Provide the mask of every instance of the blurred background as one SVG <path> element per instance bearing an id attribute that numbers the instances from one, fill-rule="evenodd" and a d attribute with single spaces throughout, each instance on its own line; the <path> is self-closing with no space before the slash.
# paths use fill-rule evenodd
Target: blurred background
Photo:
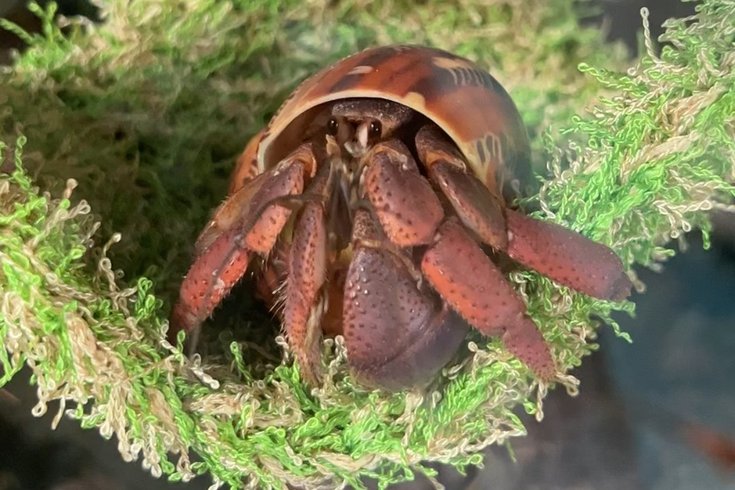
<path id="1" fill-rule="evenodd" d="M 637 317 L 618 316 L 622 328 L 633 336 L 633 345 L 615 337 L 609 329 L 601 328 L 601 349 L 574 373 L 581 381 L 580 395 L 573 398 L 558 389 L 546 399 L 543 424 L 527 419 L 528 437 L 512 441 L 512 457 L 507 448 L 497 447 L 488 451 L 484 467 L 459 476 L 453 469 L 439 468 L 441 482 L 449 489 L 571 489 L 716 490 L 735 489 L 735 341 L 735 218 L 718 214 L 712 248 L 703 252 L 700 238 L 695 232 L 678 245 L 686 250 L 664 265 L 662 272 L 637 270 L 648 291 L 635 297 Z M 97 432 L 81 430 L 76 422 L 62 421 L 57 431 L 50 431 L 51 414 L 39 420 L 30 415 L 37 396 L 27 377 L 18 376 L 0 395 L 0 490 L 31 489 L 62 489 L 207 488 L 210 483 L 204 477 L 188 484 L 171 484 L 153 478 L 136 463 L 123 463 L 116 448 L 116 441 L 104 441 Z M 602 14 L 587 20 L 605 30 L 610 40 L 623 40 L 633 54 L 637 51 L 641 7 L 648 6 L 654 38 L 659 35 L 661 22 L 670 17 L 682 17 L 693 13 L 694 4 L 668 0 L 613 0 L 597 2 Z M 0 15 L 32 31 L 41 25 L 25 8 L 25 0 L 0 0 Z M 84 15 L 96 21 L 96 9 L 85 0 L 58 0 L 62 15 Z M 0 64 L 10 64 L 12 50 L 22 49 L 21 40 L 0 29 Z M 402 490 L 432 488 L 428 482 L 418 481 L 395 486 Z"/>

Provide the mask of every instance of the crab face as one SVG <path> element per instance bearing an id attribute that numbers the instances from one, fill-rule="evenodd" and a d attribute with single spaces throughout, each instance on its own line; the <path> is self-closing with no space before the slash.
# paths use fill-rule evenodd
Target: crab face
<path id="1" fill-rule="evenodd" d="M 368 50 L 339 62 L 303 83 L 244 152 L 233 176 L 231 192 L 198 239 L 196 260 L 183 282 L 171 321 L 171 333 L 198 328 L 259 255 L 265 262 L 259 286 L 273 302 L 283 304 L 279 318 L 306 381 L 318 384 L 321 370 L 320 343 L 324 332 L 344 334 L 352 374 L 365 383 L 395 390 L 425 383 L 455 355 L 470 327 L 488 336 L 500 336 L 508 349 L 543 379 L 555 376 L 554 362 L 544 338 L 525 311 L 525 305 L 491 257 L 503 255 L 566 286 L 598 298 L 622 300 L 631 287 L 617 256 L 608 248 L 560 226 L 532 219 L 506 206 L 514 178 L 527 172 L 528 141 L 515 106 L 497 81 L 467 60 L 430 48 L 396 46 Z"/>

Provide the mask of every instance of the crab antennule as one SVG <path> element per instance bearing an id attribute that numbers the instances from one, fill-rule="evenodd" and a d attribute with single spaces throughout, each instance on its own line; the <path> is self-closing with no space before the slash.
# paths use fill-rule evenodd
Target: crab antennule
<path id="1" fill-rule="evenodd" d="M 450 203 L 463 224 L 477 234 L 482 241 L 496 249 L 504 251 L 507 246 L 507 236 L 504 212 L 504 204 L 470 171 L 454 145 L 437 127 L 426 125 L 416 135 L 416 145 L 420 160 L 426 165 L 430 179 L 439 187 Z"/>
<path id="2" fill-rule="evenodd" d="M 456 353 L 468 330 L 468 325 L 452 312 L 443 307 L 434 293 L 426 289 L 420 290 L 404 262 L 393 253 L 382 248 L 362 245 L 363 241 L 374 243 L 386 240 L 367 211 L 359 210 L 356 215 L 353 234 L 354 255 L 347 274 L 344 291 L 343 320 L 345 341 L 353 374 L 363 382 L 390 390 L 396 390 L 424 383 L 432 378 Z"/>
<path id="3" fill-rule="evenodd" d="M 373 146 L 363 159 L 367 168 L 364 177 L 364 190 L 373 207 L 383 229 L 391 242 L 402 247 L 422 245 L 430 243 L 438 226 L 444 215 L 441 204 L 429 183 L 419 172 L 418 168 L 407 147 L 398 140 L 391 140 Z"/>
<path id="4" fill-rule="evenodd" d="M 556 224 L 535 220 L 515 211 L 507 210 L 507 219 L 509 235 L 508 255 L 514 260 L 561 284 L 593 297 L 608 300 L 621 301 L 629 295 L 632 285 L 625 273 L 621 260 L 611 249 L 604 245 L 593 241 L 573 231 Z"/>
<path id="5" fill-rule="evenodd" d="M 424 276 L 445 301 L 474 327 L 484 334 L 490 336 L 502 334 L 504 342 L 511 352 L 522 360 L 541 377 L 548 379 L 554 375 L 554 364 L 547 345 L 535 325 L 525 314 L 526 308 L 523 301 L 507 281 L 502 273 L 492 262 L 456 219 L 451 218 L 440 227 L 436 241 L 424 254 L 421 265 Z"/>

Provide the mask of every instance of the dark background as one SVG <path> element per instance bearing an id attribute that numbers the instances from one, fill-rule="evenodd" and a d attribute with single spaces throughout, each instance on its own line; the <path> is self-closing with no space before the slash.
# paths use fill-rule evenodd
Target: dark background
<path id="1" fill-rule="evenodd" d="M 601 349 L 574 373 L 582 383 L 579 397 L 571 398 L 562 390 L 554 390 L 545 402 L 545 420 L 540 424 L 528 419 L 529 437 L 513 440 L 514 463 L 505 448 L 494 447 L 488 451 L 484 467 L 462 477 L 450 468 L 440 469 L 440 479 L 448 489 L 476 489 L 519 490 L 548 489 L 735 490 L 735 381 L 731 378 L 735 370 L 735 219 L 731 216 L 716 216 L 717 227 L 711 251 L 703 251 L 697 234 L 685 237 L 690 249 L 664 265 L 664 274 L 638 270 L 649 291 L 633 299 L 637 304 L 637 318 L 618 317 L 623 329 L 633 334 L 634 344 L 615 338 L 609 328 L 601 329 Z M 74 422 L 63 420 L 56 431 L 49 430 L 51 416 L 34 420 L 29 411 L 36 401 L 35 390 L 20 374 L 0 395 L 0 490 L 31 489 L 70 489 L 207 488 L 210 482 L 203 477 L 190 484 L 172 484 L 150 477 L 138 463 L 125 464 L 120 457 L 114 441 L 104 441 L 96 431 L 84 431 Z M 667 18 L 692 14 L 694 5 L 673 0 L 611 0 L 598 2 L 604 15 L 590 20 L 608 29 L 610 39 L 622 39 L 634 53 L 641 25 L 639 9 L 647 5 L 654 37 L 659 36 L 661 23 Z M 29 30 L 38 25 L 34 17 L 24 12 L 20 0 L 0 0 L 0 17 L 9 17 Z M 62 13 L 95 16 L 95 10 L 84 0 L 58 0 Z M 21 48 L 20 42 L 0 29 L 0 64 L 11 61 L 9 48 Z M 432 488 L 427 482 L 419 481 L 396 486 L 400 490 Z"/>

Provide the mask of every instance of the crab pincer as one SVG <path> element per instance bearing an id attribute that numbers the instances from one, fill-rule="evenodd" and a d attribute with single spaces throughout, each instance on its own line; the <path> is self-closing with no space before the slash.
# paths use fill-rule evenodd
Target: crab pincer
<path id="1" fill-rule="evenodd" d="M 406 146 L 397 139 L 375 144 L 364 158 L 366 168 L 364 178 L 365 193 L 370 201 L 383 229 L 393 243 L 400 247 L 423 245 L 430 243 L 436 230 L 444 215 L 441 203 L 429 183 L 420 173 L 417 165 Z"/>
<path id="2" fill-rule="evenodd" d="M 424 383 L 431 378 L 454 356 L 467 332 L 467 324 L 448 309 L 430 288 L 418 284 L 410 265 L 411 258 L 404 252 L 391 250 L 384 245 L 388 240 L 368 211 L 359 209 L 354 221 L 353 238 L 354 255 L 348 270 L 344 291 L 343 314 L 344 334 L 352 371 L 363 383 L 393 390 Z"/>

